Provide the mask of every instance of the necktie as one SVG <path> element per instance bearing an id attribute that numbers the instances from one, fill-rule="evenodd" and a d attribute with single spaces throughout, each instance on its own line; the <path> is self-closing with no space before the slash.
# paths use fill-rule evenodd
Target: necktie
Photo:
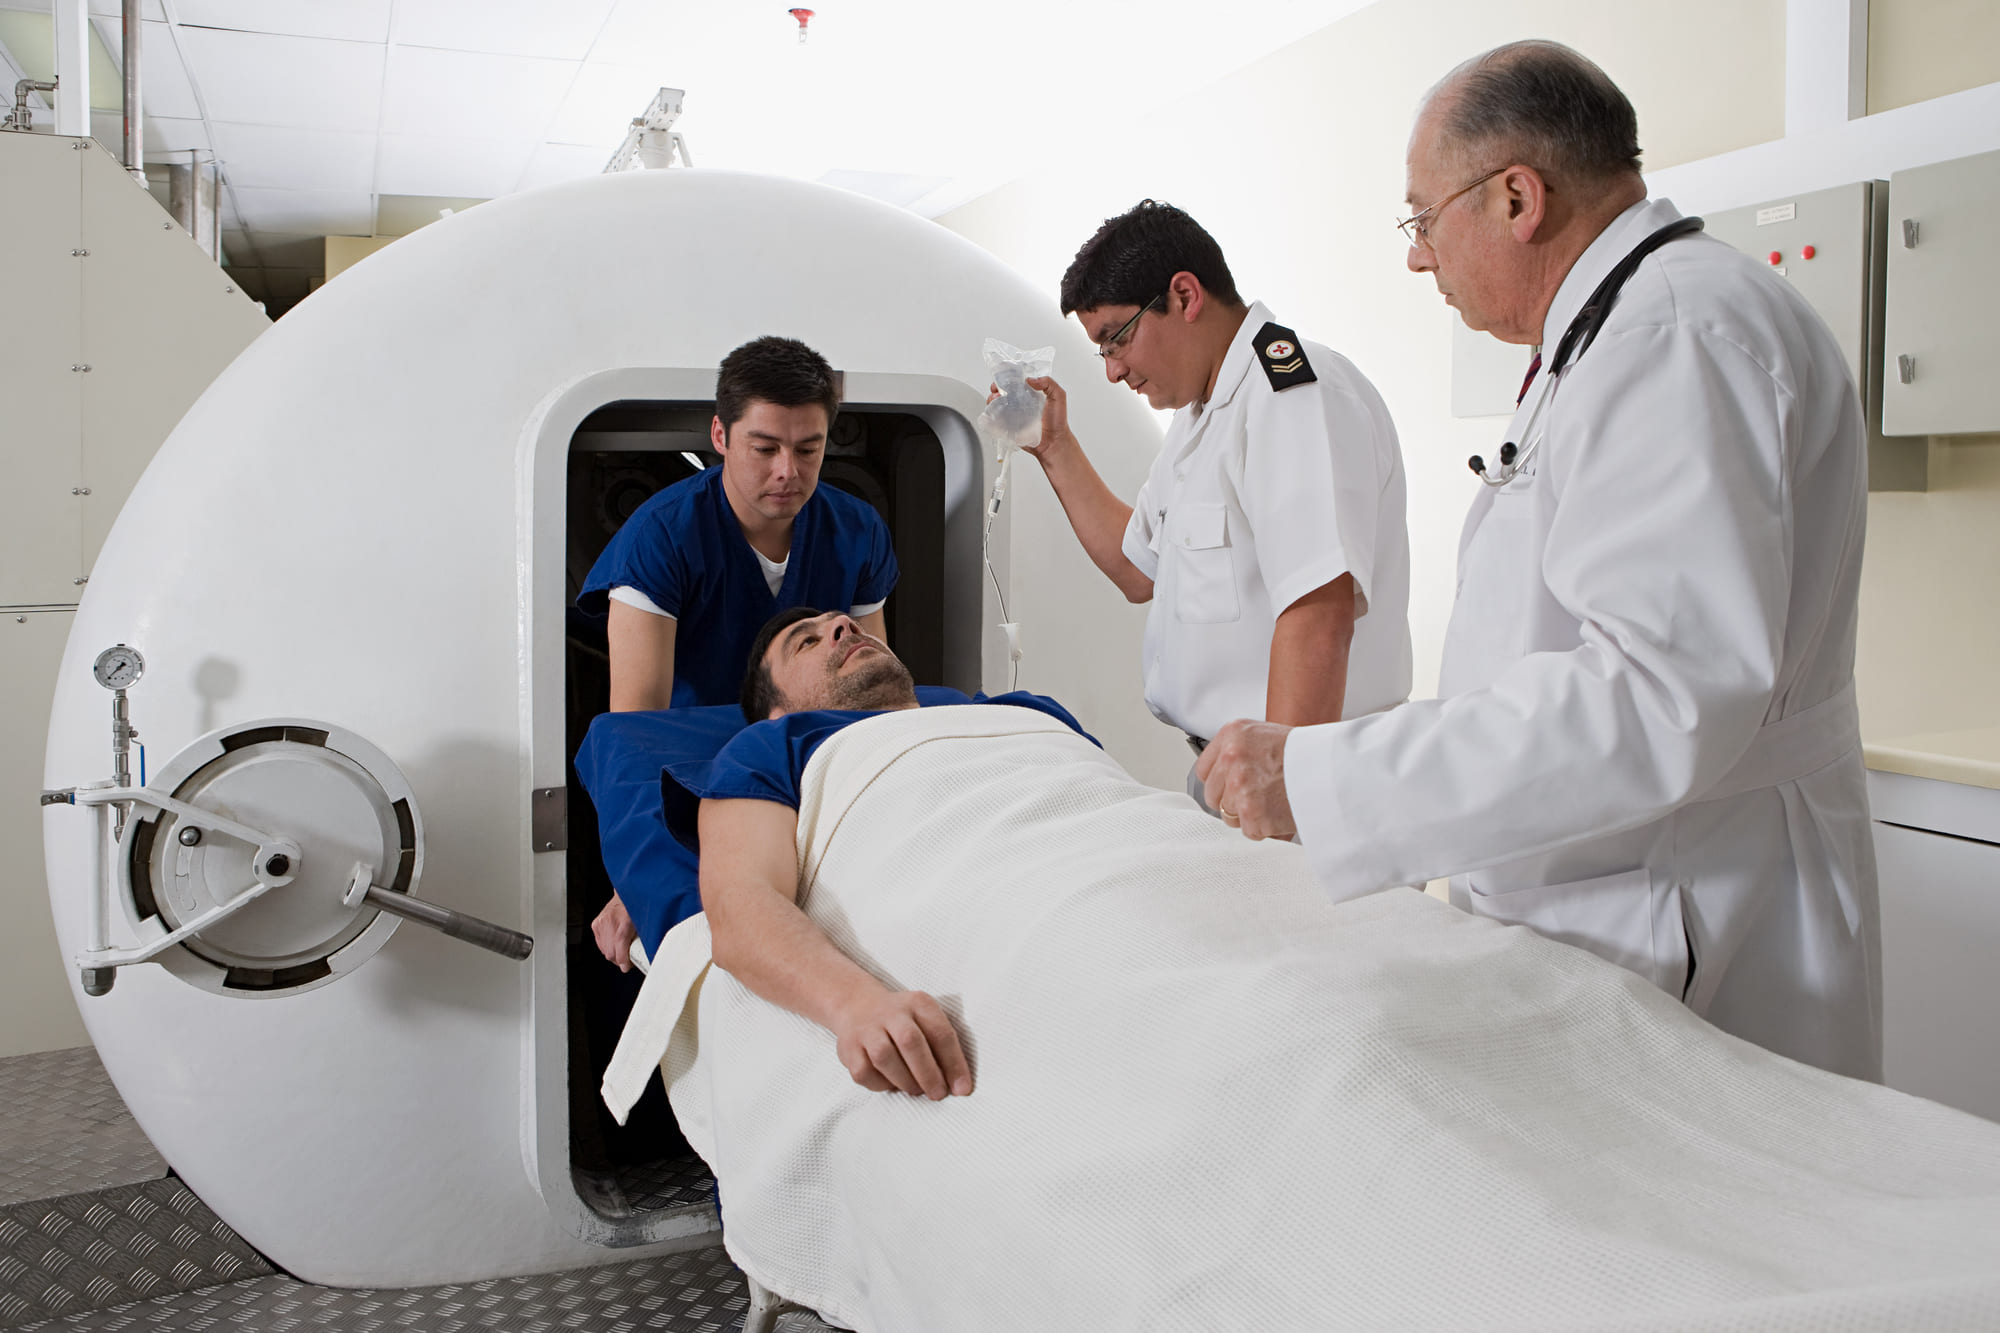
<path id="1" fill-rule="evenodd" d="M 1517 396 L 1517 408 L 1523 400 L 1538 371 L 1542 364 L 1542 354 L 1537 346 Z"/>

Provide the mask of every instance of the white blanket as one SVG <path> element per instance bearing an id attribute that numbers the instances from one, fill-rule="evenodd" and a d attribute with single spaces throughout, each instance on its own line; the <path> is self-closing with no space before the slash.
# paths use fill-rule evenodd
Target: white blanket
<path id="1" fill-rule="evenodd" d="M 850 727 L 822 747 L 808 770 L 798 840 L 806 911 L 848 953 L 890 984 L 931 991 L 955 1017 L 975 1060 L 977 1091 L 936 1104 L 851 1083 L 825 1030 L 762 1001 L 706 961 L 706 925 L 689 922 L 664 945 L 606 1092 L 616 1109 L 662 1050 L 672 1101 L 690 1140 L 718 1175 L 729 1254 L 768 1288 L 859 1330 L 1694 1328 L 1698 1329 L 2000 1328 L 2000 1125 L 1790 1062 L 1718 1032 L 1641 980 L 1589 955 L 1402 890 L 1332 907 L 1315 889 L 1296 846 L 1247 843 L 1178 796 L 1146 788 L 1060 725 L 1024 709 L 955 707 L 885 715 Z"/>

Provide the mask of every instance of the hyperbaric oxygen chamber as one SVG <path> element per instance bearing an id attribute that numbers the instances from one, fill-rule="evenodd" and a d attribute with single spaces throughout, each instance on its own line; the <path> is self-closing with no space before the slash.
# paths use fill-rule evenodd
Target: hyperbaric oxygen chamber
<path id="1" fill-rule="evenodd" d="M 776 179 L 676 170 L 593 178 L 484 204 L 398 241 L 311 297 L 251 345 L 189 411 L 135 489 L 94 567 L 61 667 L 46 762 L 45 854 L 58 936 L 72 969 L 80 1009 L 108 1072 L 160 1153 L 223 1219 L 285 1270 L 320 1284 L 402 1286 L 552 1270 L 697 1242 L 711 1222 L 679 1213 L 621 1219 L 582 1198 L 571 1174 L 565 820 L 569 752 L 565 620 L 580 511 L 629 508 L 609 488 L 653 485 L 696 442 L 722 355 L 756 335 L 782 332 L 818 348 L 843 375 L 847 429 L 824 474 L 898 516 L 910 654 L 940 683 L 1006 689 L 1007 646 L 981 564 L 980 523 L 995 464 L 972 430 L 987 390 L 981 340 L 1056 344 L 1074 425 L 1115 490 L 1134 492 L 1160 442 L 1151 413 L 1104 377 L 1048 297 L 946 229 L 857 195 Z M 994 564 L 1027 640 L 1021 685 L 1058 696 L 1137 772 L 1170 773 L 1175 739 L 1145 715 L 1136 672 L 1141 615 L 1090 569 L 1046 487 L 1017 483 L 994 533 Z M 92 666 L 114 644 L 143 654 L 142 677 L 114 655 L 101 690 Z M 579 476 L 603 491 L 570 503 Z"/>

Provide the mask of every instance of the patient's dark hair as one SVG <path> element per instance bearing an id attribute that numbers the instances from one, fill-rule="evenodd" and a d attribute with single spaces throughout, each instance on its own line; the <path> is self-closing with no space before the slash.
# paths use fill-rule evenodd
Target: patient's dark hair
<path id="1" fill-rule="evenodd" d="M 726 434 L 756 400 L 782 407 L 795 407 L 817 404 L 825 408 L 829 432 L 840 403 L 839 386 L 835 373 L 822 355 L 797 339 L 765 335 L 739 347 L 726 356 L 720 366 L 716 389 L 715 412 Z"/>
<path id="2" fill-rule="evenodd" d="M 768 720 L 771 710 L 784 702 L 771 676 L 766 659 L 770 644 L 791 625 L 825 614 L 819 610 L 808 607 L 792 607 L 778 612 L 760 629 L 752 645 L 740 695 L 740 705 L 747 722 L 754 723 Z"/>

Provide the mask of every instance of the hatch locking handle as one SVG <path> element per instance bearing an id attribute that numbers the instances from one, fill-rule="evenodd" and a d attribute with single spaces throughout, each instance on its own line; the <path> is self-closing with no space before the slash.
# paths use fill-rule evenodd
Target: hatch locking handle
<path id="1" fill-rule="evenodd" d="M 358 907 L 364 902 L 390 914 L 436 929 L 446 935 L 512 959 L 525 960 L 532 951 L 534 942 L 531 936 L 467 914 L 373 883 L 373 868 L 362 862 L 356 862 L 343 901 L 348 907 Z"/>

